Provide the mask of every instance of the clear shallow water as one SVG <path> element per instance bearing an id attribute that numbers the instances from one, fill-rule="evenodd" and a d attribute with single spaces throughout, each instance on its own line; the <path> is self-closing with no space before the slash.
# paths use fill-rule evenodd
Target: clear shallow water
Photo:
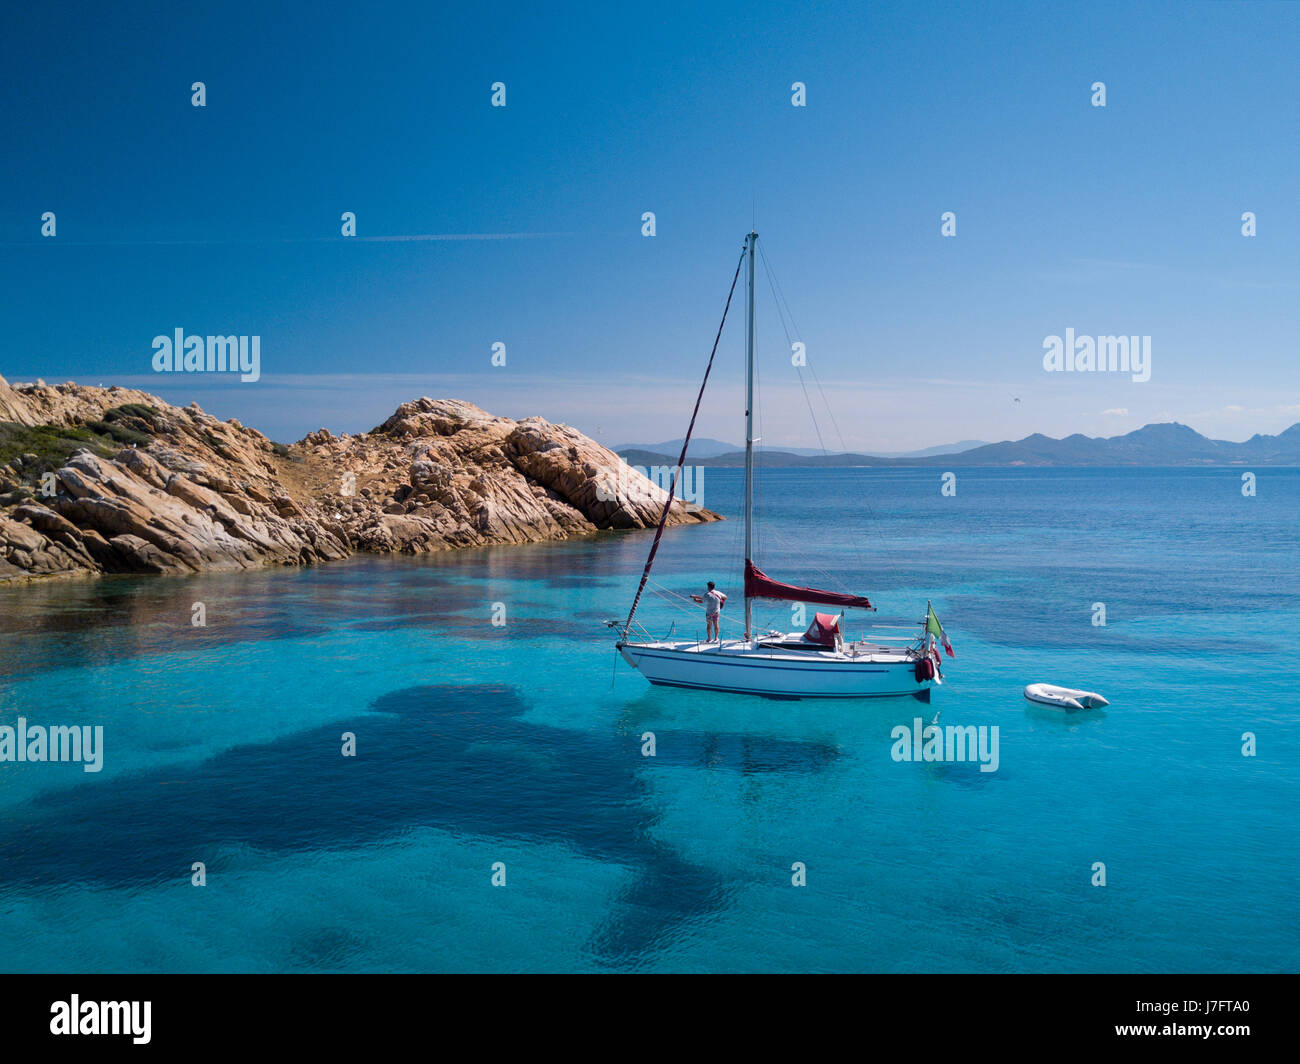
<path id="1" fill-rule="evenodd" d="M 958 651 L 929 710 L 910 699 L 794 704 L 652 688 L 614 656 L 604 619 L 625 615 L 650 540 L 647 533 L 414 559 L 364 559 L 308 570 L 163 579 L 117 578 L 0 590 L 0 723 L 103 724 L 106 765 L 97 775 L 73 765 L 0 764 L 0 967 L 5 970 L 328 971 L 345 970 L 1296 971 L 1300 950 L 1297 910 L 1300 678 L 1300 470 L 1263 470 L 1256 499 L 1240 496 L 1240 470 L 959 470 L 956 498 L 939 496 L 939 470 L 773 470 L 763 478 L 760 564 L 778 578 L 866 590 L 881 608 L 872 623 L 913 621 L 931 598 Z M 717 579 L 739 614 L 740 521 L 668 532 L 654 579 L 680 593 Z M 890 730 L 921 712 L 946 724 L 998 725 L 1000 765 L 894 763 Z M 1025 704 L 1020 690 L 1034 680 L 1089 687 L 1112 699 L 1107 712 L 1067 718 Z M 639 615 L 653 632 L 694 633 L 701 620 L 647 594 Z M 739 512 L 738 471 L 707 470 L 704 503 L 733 517 Z M 759 606 L 759 622 L 788 627 L 787 608 Z M 208 886 L 190 886 L 191 862 L 207 863 Z M 358 757 L 340 757 L 342 732 L 356 733 Z M 206 603 L 208 628 L 190 626 L 193 602 Z M 807 887 L 790 886 L 792 862 L 807 865 Z M 1258 735 L 1258 756 L 1242 757 L 1242 732 Z M 641 757 L 642 732 L 656 733 L 657 757 Z M 1108 886 L 1091 886 L 1094 861 L 1105 862 Z M 1107 626 L 1092 626 L 1092 603 L 1106 603 Z M 505 862 L 507 886 L 490 886 L 495 861 Z M 494 602 L 505 603 L 506 626 L 490 624 Z"/>

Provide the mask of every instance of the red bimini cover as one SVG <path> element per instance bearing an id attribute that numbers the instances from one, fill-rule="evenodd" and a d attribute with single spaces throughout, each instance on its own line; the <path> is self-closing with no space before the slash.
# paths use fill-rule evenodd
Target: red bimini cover
<path id="1" fill-rule="evenodd" d="M 807 641 L 834 648 L 835 642 L 835 636 L 839 634 L 838 619 L 836 615 L 817 613 L 814 620 L 802 637 Z"/>
<path id="2" fill-rule="evenodd" d="M 835 606 L 873 609 L 867 597 L 796 586 L 773 580 L 754 565 L 752 561 L 746 560 L 744 587 L 746 597 L 780 599 Z"/>

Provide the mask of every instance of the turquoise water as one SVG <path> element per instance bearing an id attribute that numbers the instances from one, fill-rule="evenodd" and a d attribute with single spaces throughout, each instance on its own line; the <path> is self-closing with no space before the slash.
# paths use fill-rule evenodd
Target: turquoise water
<path id="1" fill-rule="evenodd" d="M 0 723 L 103 725 L 104 770 L 90 775 L 74 764 L 0 764 L 0 968 L 10 971 L 548 971 L 1296 971 L 1300 949 L 1297 910 L 1300 628 L 1300 470 L 1259 470 L 1258 496 L 1243 498 L 1239 470 L 997 470 L 958 471 L 956 497 L 940 496 L 938 470 L 774 470 L 763 478 L 760 564 L 775 578 L 866 591 L 881 609 L 848 625 L 910 623 L 932 599 L 957 651 L 929 708 L 907 698 L 858 702 L 781 702 L 650 687 L 615 656 L 604 619 L 625 615 L 650 539 L 645 532 L 421 558 L 363 559 L 307 570 L 160 579 L 115 578 L 0 590 Z M 739 614 L 740 522 L 669 531 L 654 581 L 683 594 L 714 578 Z M 891 729 L 938 712 L 941 724 L 999 727 L 999 767 L 893 761 Z M 1029 706 L 1020 691 L 1034 680 L 1091 688 L 1111 699 L 1109 710 L 1070 717 Z M 648 594 L 638 615 L 654 633 L 695 634 L 703 619 Z M 734 518 L 739 508 L 737 471 L 708 469 L 703 503 Z M 759 606 L 759 623 L 790 627 L 788 606 Z M 356 757 L 341 757 L 343 732 L 356 734 Z M 193 603 L 205 603 L 207 628 L 190 624 Z M 656 757 L 642 757 L 642 733 L 655 733 Z M 206 886 L 191 885 L 193 862 L 206 864 Z M 793 863 L 806 865 L 807 886 L 791 885 Z M 1243 757 L 1243 732 L 1255 733 L 1257 756 Z M 1093 886 L 1094 862 L 1105 863 L 1106 886 Z M 505 864 L 505 886 L 492 886 L 493 863 Z"/>

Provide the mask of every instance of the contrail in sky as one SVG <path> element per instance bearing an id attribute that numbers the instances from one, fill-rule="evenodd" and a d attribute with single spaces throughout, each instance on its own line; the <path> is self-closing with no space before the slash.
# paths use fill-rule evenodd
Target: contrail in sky
<path id="1" fill-rule="evenodd" d="M 0 242 L 0 246 L 45 246 L 55 244 L 66 246 L 193 246 L 216 245 L 317 243 L 479 241 L 520 240 L 575 236 L 568 232 L 548 233 L 477 233 L 445 234 L 409 234 L 364 236 L 210 239 L 177 240 L 103 241 L 71 241 L 56 239 Z"/>

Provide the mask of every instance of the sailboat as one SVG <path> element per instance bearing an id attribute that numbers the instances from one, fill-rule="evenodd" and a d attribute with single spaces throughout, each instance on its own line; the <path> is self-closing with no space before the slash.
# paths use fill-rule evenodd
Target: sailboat
<path id="1" fill-rule="evenodd" d="M 625 623 L 608 622 L 621 631 L 615 645 L 620 655 L 653 685 L 739 693 L 783 699 L 910 696 L 929 703 L 932 685 L 942 682 L 936 638 L 952 656 L 952 648 L 930 604 L 916 636 L 846 641 L 841 626 L 844 609 L 876 610 L 867 597 L 793 585 L 772 579 L 753 562 L 754 502 L 754 407 L 755 265 L 758 235 L 753 231 L 746 237 L 713 349 L 642 578 Z M 744 495 L 744 637 L 712 641 L 656 639 L 634 622 L 636 611 L 651 571 L 675 493 L 703 395 L 741 268 L 747 264 L 748 296 L 746 343 L 746 429 Z M 839 615 L 818 612 L 806 632 L 755 631 L 753 602 L 762 598 L 841 607 Z"/>

